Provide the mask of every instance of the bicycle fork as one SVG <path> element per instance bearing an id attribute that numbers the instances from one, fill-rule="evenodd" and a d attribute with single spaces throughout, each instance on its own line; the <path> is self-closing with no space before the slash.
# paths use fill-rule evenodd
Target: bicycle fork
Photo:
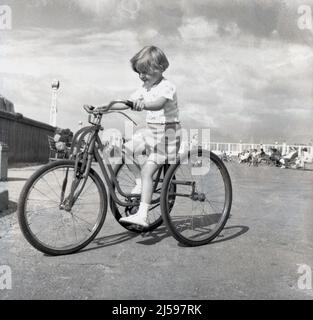
<path id="1" fill-rule="evenodd" d="M 66 171 L 65 177 L 63 181 L 60 200 L 60 209 L 62 209 L 69 212 L 81 194 L 86 184 L 91 166 L 92 162 L 92 155 L 88 154 L 87 160 L 85 157 L 81 163 L 79 160 L 79 154 L 75 162 L 74 175 L 71 183 L 69 195 L 64 199 L 67 185 L 68 181 L 68 175 L 69 167 Z"/>

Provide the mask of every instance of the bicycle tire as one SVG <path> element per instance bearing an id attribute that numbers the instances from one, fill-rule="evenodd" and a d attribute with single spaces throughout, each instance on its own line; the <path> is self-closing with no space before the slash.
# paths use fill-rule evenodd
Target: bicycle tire
<path id="1" fill-rule="evenodd" d="M 94 182 L 99 194 L 98 194 L 100 202 L 99 206 L 98 215 L 96 222 L 92 229 L 85 227 L 88 231 L 91 229 L 90 235 L 85 239 L 76 244 L 70 245 L 65 248 L 60 248 L 54 247 L 45 243 L 38 238 L 30 227 L 27 214 L 28 197 L 33 189 L 34 189 L 37 183 L 40 183 L 40 179 L 53 171 L 55 176 L 56 174 L 53 170 L 64 168 L 72 168 L 74 171 L 75 161 L 71 160 L 57 160 L 40 168 L 28 179 L 23 188 L 18 201 L 18 221 L 22 232 L 27 241 L 36 249 L 48 255 L 64 255 L 76 252 L 88 245 L 96 236 L 99 232 L 105 220 L 107 209 L 107 195 L 105 187 L 102 180 L 98 174 L 91 168 L 89 173 L 89 177 L 91 180 L 90 185 Z M 73 226 L 74 224 L 75 216 L 78 222 L 78 216 L 72 214 Z M 82 218 L 79 217 L 85 224 L 89 223 Z M 85 191 L 86 185 L 85 186 L 82 193 Z M 43 202 L 45 200 L 38 199 Z M 41 211 L 46 209 L 43 208 Z"/>
<path id="2" fill-rule="evenodd" d="M 206 244 L 210 242 L 217 237 L 224 227 L 229 217 L 232 203 L 232 186 L 230 177 L 226 167 L 221 159 L 216 155 L 209 151 L 200 149 L 192 150 L 179 158 L 176 164 L 172 164 L 166 174 L 162 188 L 161 207 L 163 219 L 172 236 L 181 243 L 187 246 L 198 246 Z M 185 227 L 180 227 L 179 223 L 180 223 L 179 217 L 180 213 L 178 208 L 177 216 L 175 216 L 176 208 L 174 208 L 170 211 L 168 210 L 167 201 L 169 193 L 169 190 L 174 174 L 177 180 L 180 180 L 180 176 L 178 170 L 184 160 L 189 159 L 194 155 L 199 155 L 204 156 L 211 162 L 209 171 L 216 167 L 217 172 L 216 179 L 221 184 L 225 191 L 225 195 L 224 199 L 223 208 L 221 212 L 214 213 L 215 220 L 218 219 L 214 228 L 206 234 L 202 232 L 205 237 L 201 237 L 198 241 L 195 235 L 188 237 L 182 233 L 189 230 Z M 185 225 L 186 225 L 186 221 L 191 221 L 189 225 L 194 225 L 193 217 L 191 220 L 182 214 Z M 205 214 L 196 216 L 196 222 L 200 223 L 199 220 L 207 218 Z M 176 199 L 175 206 L 178 205 L 179 199 L 180 198 L 177 194 Z M 204 227 L 198 226 L 199 230 Z M 178 185 L 178 194 L 180 191 Z M 190 197 L 191 201 L 195 201 Z M 187 204 L 184 208 L 187 209 Z M 202 183 L 205 184 L 206 180 Z M 209 184 L 210 180 L 206 183 Z"/>

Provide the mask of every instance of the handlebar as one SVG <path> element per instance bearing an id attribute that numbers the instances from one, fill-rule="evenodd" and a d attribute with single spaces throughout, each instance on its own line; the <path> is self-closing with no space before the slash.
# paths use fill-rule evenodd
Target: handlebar
<path id="1" fill-rule="evenodd" d="M 95 108 L 94 106 L 88 105 L 84 105 L 83 107 L 86 112 L 95 116 L 102 116 L 105 113 L 114 113 L 114 112 L 122 114 L 124 116 L 134 123 L 137 127 L 137 123 L 127 115 L 123 112 L 121 110 L 131 109 L 133 110 L 134 105 L 132 101 L 128 100 L 114 100 L 109 103 L 109 105 Z M 123 108 L 115 109 L 111 111 L 111 108 L 116 104 L 123 104 L 127 107 Z M 101 121 L 101 117 L 99 118 Z"/>
<path id="2" fill-rule="evenodd" d="M 97 114 L 102 114 L 110 111 L 112 107 L 116 104 L 123 104 L 128 107 L 124 109 L 117 109 L 120 110 L 124 110 L 129 109 L 127 108 L 133 109 L 133 102 L 129 100 L 113 100 L 115 101 L 111 101 L 107 106 L 103 106 L 95 108 L 94 106 L 89 105 L 85 105 L 83 106 L 84 110 L 88 113 Z"/>

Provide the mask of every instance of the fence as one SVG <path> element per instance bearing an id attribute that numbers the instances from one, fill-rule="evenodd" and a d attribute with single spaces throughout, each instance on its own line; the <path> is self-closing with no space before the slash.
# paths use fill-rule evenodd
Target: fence
<path id="1" fill-rule="evenodd" d="M 54 135 L 55 128 L 47 124 L 23 117 L 23 115 L 4 112 L 0 110 L 0 141 L 9 146 L 8 159 L 9 164 L 24 163 L 41 163 L 48 162 L 49 154 L 49 148 L 47 136 L 50 135 Z"/>
<path id="2" fill-rule="evenodd" d="M 294 147 L 294 148 L 298 149 L 299 154 L 302 154 L 304 148 L 306 148 L 310 155 L 313 156 L 313 146 L 299 145 L 287 145 L 286 143 L 280 144 L 275 143 L 273 144 L 259 144 L 237 143 L 227 143 L 215 142 L 211 142 L 210 147 L 211 151 L 215 153 L 227 152 L 225 153 L 231 155 L 236 155 L 236 156 L 241 152 L 246 150 L 257 149 L 263 148 L 264 152 L 268 153 L 270 148 L 275 148 L 279 150 L 282 154 L 286 154 L 289 153 L 290 148 Z"/>
<path id="3" fill-rule="evenodd" d="M 303 152 L 304 148 L 306 148 L 310 155 L 313 157 L 313 146 L 299 145 L 287 145 L 286 143 L 280 144 L 276 143 L 270 144 L 258 144 L 244 143 L 238 142 L 240 143 L 216 142 L 210 142 L 210 144 L 203 145 L 204 149 L 209 149 L 213 152 L 217 154 L 225 153 L 232 156 L 238 156 L 238 154 L 246 150 L 257 149 L 263 149 L 265 153 L 270 153 L 270 148 L 275 148 L 279 150 L 282 155 L 290 153 L 289 152 L 292 147 L 297 149 L 300 156 Z M 122 143 L 122 139 L 119 134 L 113 134 L 107 137 L 106 137 L 109 143 L 116 146 L 121 147 Z M 192 142 L 190 147 L 188 139 L 187 141 L 183 141 L 180 151 L 182 153 L 191 148 L 197 146 L 197 141 Z"/>

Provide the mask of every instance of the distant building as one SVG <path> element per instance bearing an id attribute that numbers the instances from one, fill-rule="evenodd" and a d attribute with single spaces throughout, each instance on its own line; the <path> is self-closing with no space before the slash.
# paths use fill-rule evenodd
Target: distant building
<path id="1" fill-rule="evenodd" d="M 14 106 L 14 104 L 10 101 L 1 95 L 0 96 L 0 111 L 3 111 L 11 113 L 15 113 Z"/>

